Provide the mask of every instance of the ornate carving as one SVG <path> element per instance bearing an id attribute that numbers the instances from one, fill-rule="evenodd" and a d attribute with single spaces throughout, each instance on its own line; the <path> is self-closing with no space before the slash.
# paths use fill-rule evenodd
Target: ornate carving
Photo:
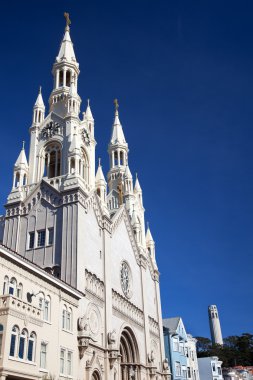
<path id="1" fill-rule="evenodd" d="M 151 351 L 147 356 L 148 362 L 153 364 L 155 360 L 155 357 L 154 352 L 152 349 Z"/>
<path id="2" fill-rule="evenodd" d="M 51 121 L 42 129 L 41 134 L 42 138 L 46 139 L 49 138 L 53 137 L 54 135 L 59 134 L 60 125 L 57 122 Z"/>
<path id="3" fill-rule="evenodd" d="M 117 359 L 119 355 L 119 351 L 115 349 L 116 350 L 112 349 L 109 351 L 109 355 L 110 369 L 112 369 L 114 365 L 114 364 Z"/>
<path id="4" fill-rule="evenodd" d="M 86 146 L 89 146 L 90 144 L 90 138 L 88 133 L 84 128 L 82 131 L 81 137 L 82 135 L 82 139 Z"/>
<path id="5" fill-rule="evenodd" d="M 144 326 L 144 318 L 142 310 L 141 310 L 132 303 L 128 301 L 125 297 L 121 296 L 117 291 L 112 290 L 112 305 L 114 310 L 116 310 L 125 316 L 129 319 L 137 324 L 142 327 Z"/>
<path id="6" fill-rule="evenodd" d="M 116 342 L 116 330 L 114 329 L 113 331 L 108 333 L 108 344 L 115 344 Z"/>
<path id="7" fill-rule="evenodd" d="M 88 337 L 79 336 L 78 339 L 78 343 L 79 355 L 80 359 L 82 359 L 84 355 L 85 350 L 88 348 L 90 340 Z"/>

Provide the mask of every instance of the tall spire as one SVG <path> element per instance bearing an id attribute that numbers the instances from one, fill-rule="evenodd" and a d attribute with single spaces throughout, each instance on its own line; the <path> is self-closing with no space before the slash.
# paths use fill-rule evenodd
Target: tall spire
<path id="1" fill-rule="evenodd" d="M 119 144 L 126 145 L 126 142 L 122 127 L 122 126 L 119 119 L 119 114 L 118 110 L 119 106 L 118 101 L 117 99 L 114 100 L 115 108 L 115 116 L 112 131 L 111 139 L 110 144 Z"/>
<path id="2" fill-rule="evenodd" d="M 86 119 L 89 121 L 93 121 L 94 119 L 91 111 L 90 104 L 90 99 L 87 99 L 87 106 L 85 114 L 86 115 Z"/>
<path id="3" fill-rule="evenodd" d="M 24 145 L 25 147 L 25 141 L 23 141 L 22 146 L 22 148 L 18 157 L 15 163 L 15 167 L 17 168 L 21 168 L 26 169 L 28 168 L 28 164 L 27 160 Z"/>
<path id="4" fill-rule="evenodd" d="M 71 40 L 70 33 L 70 29 L 69 24 L 70 26 L 71 22 L 69 18 L 69 14 L 65 12 L 64 15 L 65 19 L 66 17 L 66 22 L 65 33 L 63 39 L 61 43 L 60 49 L 57 58 L 56 56 L 56 61 L 59 62 L 63 61 L 76 62 L 76 59 L 74 51 L 73 44 Z"/>
<path id="5" fill-rule="evenodd" d="M 39 91 L 34 107 L 38 107 L 43 108 L 45 109 L 44 100 L 43 102 L 42 93 L 42 88 L 40 85 L 39 90 Z"/>

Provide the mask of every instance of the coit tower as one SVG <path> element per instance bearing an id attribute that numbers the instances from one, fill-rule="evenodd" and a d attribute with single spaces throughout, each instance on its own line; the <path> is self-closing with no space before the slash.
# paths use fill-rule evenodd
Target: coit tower
<path id="1" fill-rule="evenodd" d="M 223 345 L 223 341 L 222 336 L 221 329 L 218 312 L 217 307 L 216 305 L 212 305 L 208 306 L 208 311 L 210 328 L 212 343 L 214 344 L 218 344 Z"/>

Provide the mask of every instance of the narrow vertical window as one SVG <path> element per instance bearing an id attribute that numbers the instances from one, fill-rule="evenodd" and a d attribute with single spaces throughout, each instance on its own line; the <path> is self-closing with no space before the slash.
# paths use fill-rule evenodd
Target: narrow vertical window
<path id="1" fill-rule="evenodd" d="M 38 231 L 38 237 L 37 246 L 40 247 L 45 246 L 45 230 L 40 230 L 42 231 Z"/>
<path id="2" fill-rule="evenodd" d="M 72 375 L 72 352 L 70 351 L 68 351 L 67 356 L 67 375 L 70 376 Z"/>
<path id="3" fill-rule="evenodd" d="M 12 329 L 11 339 L 10 348 L 10 353 L 9 355 L 13 357 L 16 355 L 16 344 L 19 331 L 18 327 L 16 326 L 15 325 Z"/>
<path id="4" fill-rule="evenodd" d="M 19 349 L 18 356 L 20 359 L 24 359 L 24 355 L 26 347 L 27 334 L 26 330 L 22 330 L 22 332 L 20 336 L 19 343 Z"/>
<path id="5" fill-rule="evenodd" d="M 52 245 L 53 244 L 54 232 L 54 228 L 49 228 L 48 231 L 48 245 Z"/>
<path id="6" fill-rule="evenodd" d="M 65 351 L 66 350 L 62 349 L 60 351 L 60 374 L 64 374 L 64 367 L 65 355 Z"/>
<path id="7" fill-rule="evenodd" d="M 2 348 L 3 334 L 3 326 L 4 325 L 0 324 L 0 356 L 2 353 Z"/>
<path id="8" fill-rule="evenodd" d="M 47 361 L 47 343 L 43 342 L 41 343 L 40 356 L 40 368 L 46 369 Z"/>
<path id="9" fill-rule="evenodd" d="M 28 343 L 28 347 L 27 356 L 28 361 L 34 361 L 34 354 L 35 340 L 36 336 L 34 332 L 33 331 L 30 335 Z"/>
<path id="10" fill-rule="evenodd" d="M 3 290 L 3 294 L 8 294 L 9 280 L 8 276 L 5 276 L 4 281 Z"/>
<path id="11" fill-rule="evenodd" d="M 30 232 L 29 235 L 29 249 L 33 249 L 34 247 L 34 241 L 35 233 L 34 232 Z"/>

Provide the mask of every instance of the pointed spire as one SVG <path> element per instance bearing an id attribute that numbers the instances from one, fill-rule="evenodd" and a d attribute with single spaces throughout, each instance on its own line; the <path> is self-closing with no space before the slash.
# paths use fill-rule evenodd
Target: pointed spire
<path id="1" fill-rule="evenodd" d="M 76 59 L 73 47 L 73 44 L 70 37 L 70 32 L 69 34 L 70 29 L 69 24 L 70 26 L 71 22 L 69 18 L 69 14 L 65 12 L 64 15 L 65 19 L 66 17 L 66 22 L 65 33 L 62 41 L 61 44 L 58 56 L 56 57 L 56 61 L 59 62 L 63 61 L 64 60 L 71 62 L 76 62 Z"/>
<path id="2" fill-rule="evenodd" d="M 149 223 L 147 223 L 147 228 L 146 237 L 146 241 L 147 245 L 149 243 L 153 243 L 154 241 L 149 227 Z"/>
<path id="3" fill-rule="evenodd" d="M 45 107 L 42 96 L 42 89 L 40 85 L 39 90 L 39 91 L 34 107 L 39 108 L 39 107 L 45 109 Z"/>
<path id="4" fill-rule="evenodd" d="M 141 189 L 137 174 L 136 172 L 136 179 L 135 183 L 134 192 L 142 192 L 142 189 Z"/>
<path id="5" fill-rule="evenodd" d="M 126 165 L 125 174 L 124 172 L 125 179 L 132 179 L 132 175 L 128 165 Z"/>
<path id="6" fill-rule="evenodd" d="M 118 110 L 119 106 L 118 101 L 117 99 L 114 100 L 115 108 L 115 117 L 112 132 L 111 140 L 111 144 L 115 144 L 119 143 L 122 144 L 126 144 L 126 142 L 122 127 L 122 126 L 119 119 L 119 114 Z"/>
<path id="7" fill-rule="evenodd" d="M 22 148 L 20 153 L 15 163 L 15 167 L 26 168 L 28 168 L 28 164 L 27 160 L 24 145 L 25 147 L 25 141 L 23 141 L 22 146 Z"/>
<path id="8" fill-rule="evenodd" d="M 101 163 L 101 159 L 99 157 L 99 163 L 98 168 L 96 174 L 96 178 L 95 176 L 96 183 L 101 182 L 102 182 L 106 183 L 104 175 L 102 169 Z"/>
<path id="9" fill-rule="evenodd" d="M 90 99 L 87 99 L 87 106 L 85 116 L 86 114 L 86 119 L 89 120 L 93 121 L 94 119 L 91 111 L 90 104 Z"/>

